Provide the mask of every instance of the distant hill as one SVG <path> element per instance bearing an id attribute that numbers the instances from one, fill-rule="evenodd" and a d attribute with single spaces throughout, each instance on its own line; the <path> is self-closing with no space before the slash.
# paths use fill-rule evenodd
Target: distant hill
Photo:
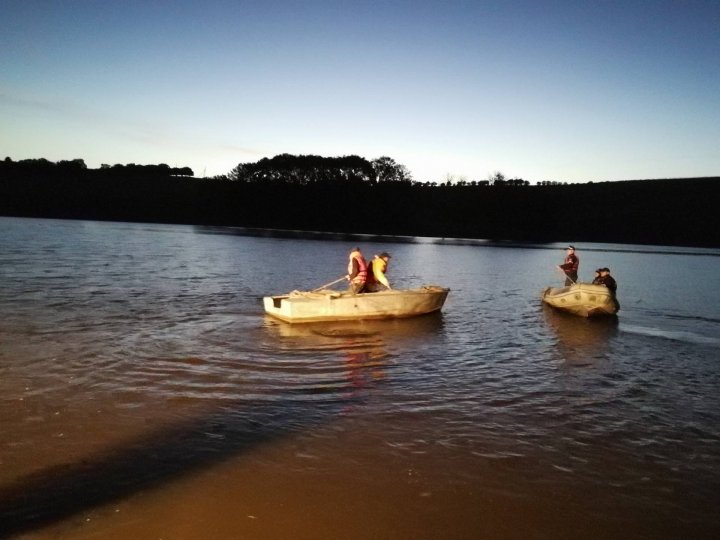
<path id="1" fill-rule="evenodd" d="M 197 179 L 188 168 L 177 169 L 161 166 L 119 166 L 87 169 L 81 159 L 57 164 L 41 160 L 18 162 L 0 160 L 0 215 L 57 218 L 238 226 L 262 229 L 285 229 L 350 233 L 467 238 L 532 242 L 573 241 L 720 247 L 720 177 L 626 181 L 561 185 L 530 185 L 526 182 L 425 185 L 417 182 L 364 180 L 370 173 L 360 162 L 351 174 L 318 174 L 319 181 L 305 182 L 295 169 L 292 183 L 281 175 L 268 178 L 255 171 L 251 182 L 225 178 Z"/>

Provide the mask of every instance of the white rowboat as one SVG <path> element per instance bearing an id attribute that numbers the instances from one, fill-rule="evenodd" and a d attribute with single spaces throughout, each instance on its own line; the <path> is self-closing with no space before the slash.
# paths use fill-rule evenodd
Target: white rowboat
<path id="1" fill-rule="evenodd" d="M 263 297 L 264 311 L 269 315 L 289 323 L 301 323 L 329 321 L 402 318 L 423 315 L 441 310 L 450 289 L 432 285 L 427 285 L 417 289 L 391 290 L 369 293 L 354 294 L 348 291 L 343 292 L 326 289 L 312 292 L 296 291 L 283 295 Z"/>

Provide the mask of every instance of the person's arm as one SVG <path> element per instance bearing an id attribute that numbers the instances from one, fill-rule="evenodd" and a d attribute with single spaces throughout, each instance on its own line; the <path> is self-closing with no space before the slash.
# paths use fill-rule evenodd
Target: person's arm
<path id="1" fill-rule="evenodd" d="M 562 265 L 558 267 L 567 272 L 573 272 L 578 270 L 579 266 L 579 259 L 573 255 L 568 258 Z"/>
<path id="2" fill-rule="evenodd" d="M 375 279 L 380 283 L 386 287 L 386 288 L 391 289 L 389 282 L 387 278 L 384 273 L 380 270 L 377 270 L 375 274 Z"/>

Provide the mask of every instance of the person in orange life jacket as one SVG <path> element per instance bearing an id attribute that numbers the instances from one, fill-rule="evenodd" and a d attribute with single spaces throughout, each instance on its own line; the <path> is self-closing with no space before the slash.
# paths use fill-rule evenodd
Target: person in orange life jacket
<path id="1" fill-rule="evenodd" d="M 386 276 L 389 260 L 391 257 L 387 252 L 383 252 L 378 255 L 376 254 L 370 262 L 368 266 L 368 276 L 366 288 L 367 292 L 376 292 L 381 290 L 381 285 L 388 290 L 392 289 Z"/>
<path id="2" fill-rule="evenodd" d="M 355 247 L 351 251 L 348 258 L 347 276 L 346 277 L 350 283 L 350 289 L 353 294 L 361 293 L 365 288 L 367 280 L 367 264 L 359 248 Z"/>
<path id="3" fill-rule="evenodd" d="M 578 277 L 579 259 L 576 255 L 574 246 L 570 245 L 566 249 L 567 254 L 563 264 L 557 266 L 566 274 L 565 286 L 571 285 L 577 282 Z"/>

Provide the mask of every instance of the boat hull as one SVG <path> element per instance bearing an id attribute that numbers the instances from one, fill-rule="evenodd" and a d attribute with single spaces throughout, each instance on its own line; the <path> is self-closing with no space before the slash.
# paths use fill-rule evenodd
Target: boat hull
<path id="1" fill-rule="evenodd" d="M 543 302 L 557 309 L 583 317 L 612 316 L 616 314 L 618 309 L 616 300 L 607 287 L 585 283 L 578 283 L 565 287 L 554 288 L 549 287 L 544 290 L 542 296 Z"/>
<path id="2" fill-rule="evenodd" d="M 303 323 L 327 321 L 360 320 L 399 318 L 411 317 L 440 311 L 450 290 L 446 288 L 431 285 L 415 289 L 395 290 L 356 294 L 327 290 L 312 292 L 295 291 L 285 295 L 264 297 L 263 301 L 265 312 L 269 315 L 289 323 Z"/>

